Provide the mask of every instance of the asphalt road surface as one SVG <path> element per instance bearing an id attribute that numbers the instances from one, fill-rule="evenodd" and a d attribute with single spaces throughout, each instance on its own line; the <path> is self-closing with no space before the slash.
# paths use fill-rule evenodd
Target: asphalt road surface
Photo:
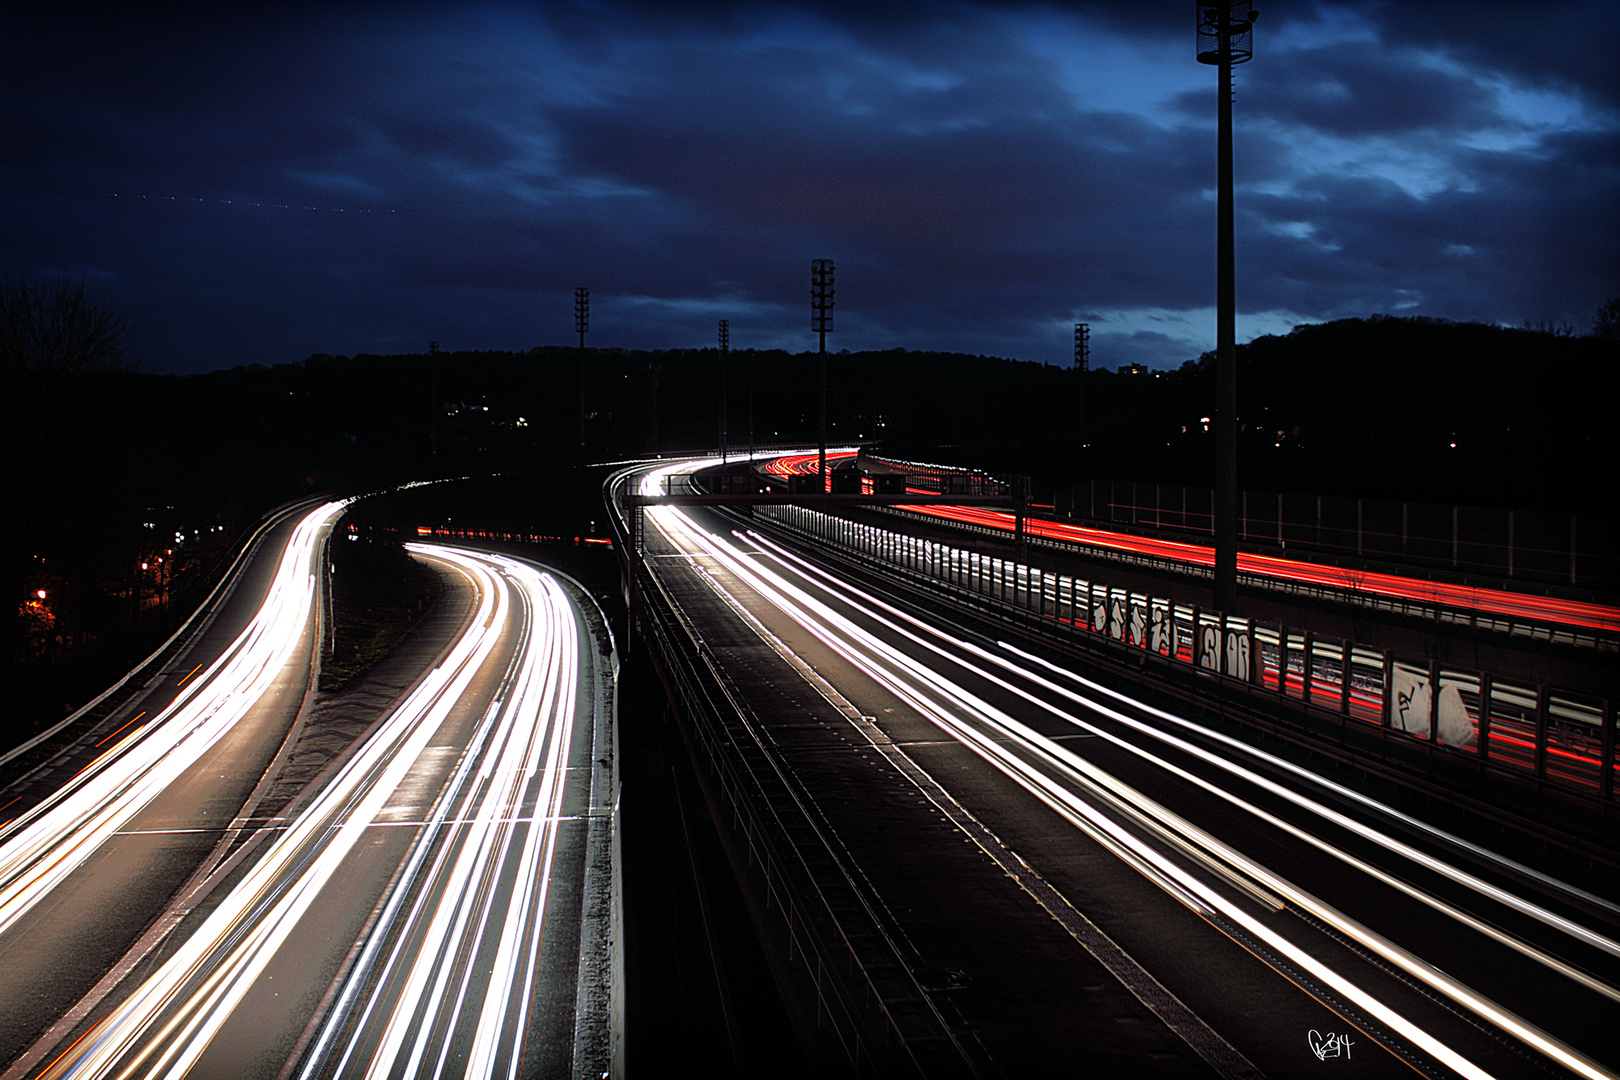
<path id="1" fill-rule="evenodd" d="M 0 900 L 0 960 L 7 973 L 5 1033 L 13 1075 L 218 1077 L 439 1074 L 563 1076 L 607 1069 L 617 1048 L 612 1018 L 614 914 L 612 689 L 615 663 L 599 613 L 573 584 L 518 560 L 433 546 L 415 552 L 460 586 L 446 591 L 464 617 L 399 699 L 273 820 L 245 816 L 285 762 L 312 671 L 320 538 L 343 508 L 332 503 L 268 539 L 235 587 L 241 605 L 262 601 L 239 635 L 212 651 L 194 647 L 180 690 L 156 679 L 146 720 L 125 721 L 76 778 L 41 797 L 51 778 L 33 777 L 28 810 L 5 827 Z M 268 560 L 278 572 L 262 589 L 254 574 Z"/>
<path id="2" fill-rule="evenodd" d="M 147 684 L 90 734 L 7 789 L 7 821 L 0 828 L 0 969 L 6 973 L 0 1000 L 0 1060 L 14 1061 L 97 987 L 167 910 L 173 896 L 212 859 L 292 726 L 309 687 L 317 617 L 313 585 L 323 540 L 344 504 L 331 502 L 285 515 L 267 528 L 188 645 L 157 672 L 140 674 Z"/>
<path id="3" fill-rule="evenodd" d="M 1119 1075 L 1321 1076 L 1327 1067 L 1372 1076 L 1611 1075 L 1620 1061 L 1620 904 L 1523 866 L 1304 769 L 1075 675 L 1058 659 L 980 637 L 843 579 L 808 552 L 707 510 L 646 509 L 645 556 L 784 769 L 815 810 L 832 849 L 884 922 L 961 1048 L 966 1068 L 987 1076 L 1088 1067 Z M 644 493 L 683 489 L 678 465 L 638 479 Z"/>

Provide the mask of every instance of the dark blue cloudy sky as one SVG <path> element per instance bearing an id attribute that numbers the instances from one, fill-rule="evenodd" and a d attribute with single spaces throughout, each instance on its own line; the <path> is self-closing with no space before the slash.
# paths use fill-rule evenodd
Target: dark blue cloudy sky
<path id="1" fill-rule="evenodd" d="M 594 3 L 159 7 L 7 7 L 0 107 L 0 276 L 69 274 L 135 319 L 138 359 L 152 370 L 196 371 L 338 353 L 525 347 L 572 341 L 574 286 L 592 289 L 591 345 L 651 348 L 708 345 L 728 317 L 734 346 L 809 348 L 808 261 L 837 260 L 836 348 L 942 348 L 1066 364 L 1076 320 L 1093 325 L 1093 366 L 1175 366 L 1213 346 L 1215 70 L 1193 62 L 1194 4 L 1178 0 L 1103 3 L 636 4 Z M 1239 340 L 1313 321 L 1383 312 L 1508 323 L 1545 319 L 1586 328 L 1597 305 L 1620 292 L 1620 4 L 1597 2 L 1321 3 L 1261 0 L 1254 61 L 1237 70 Z"/>

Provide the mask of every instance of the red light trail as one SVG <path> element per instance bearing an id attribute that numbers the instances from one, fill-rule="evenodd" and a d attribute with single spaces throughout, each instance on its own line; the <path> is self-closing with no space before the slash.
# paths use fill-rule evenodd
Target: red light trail
<path id="1" fill-rule="evenodd" d="M 1597 604 L 1404 577 L 1398 575 L 1304 563 L 1279 557 L 1239 552 L 1237 565 L 1240 573 L 1488 613 L 1620 634 L 1620 609 Z M 1213 548 L 1205 545 L 1135 536 L 1039 519 L 1025 519 L 1025 530 L 1031 535 L 1107 550 L 1154 556 L 1202 567 L 1213 566 Z M 1010 532 L 1014 530 L 1014 515 L 1005 511 L 973 507 L 901 506 L 910 512 Z"/>
<path id="2" fill-rule="evenodd" d="M 781 478 L 793 476 L 815 476 L 819 470 L 819 458 L 817 452 L 804 454 L 790 454 L 775 458 L 760 465 L 760 470 L 768 475 Z M 836 460 L 854 458 L 858 452 L 853 450 L 839 451 L 829 450 L 826 456 L 830 466 Z"/>

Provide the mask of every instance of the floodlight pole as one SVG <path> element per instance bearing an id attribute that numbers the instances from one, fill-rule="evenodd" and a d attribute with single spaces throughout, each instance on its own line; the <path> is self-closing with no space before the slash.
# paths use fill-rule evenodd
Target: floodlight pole
<path id="1" fill-rule="evenodd" d="M 720 453 L 723 467 L 727 458 L 727 359 L 729 351 L 729 320 L 721 319 L 718 324 L 719 358 L 720 379 L 719 416 L 718 428 Z"/>
<path id="2" fill-rule="evenodd" d="M 578 434 L 580 454 L 583 461 L 586 441 L 585 348 L 585 336 L 588 330 L 589 308 L 589 288 L 577 287 L 575 291 L 576 330 L 579 338 L 578 355 Z"/>
<path id="3" fill-rule="evenodd" d="M 1085 384 L 1089 366 L 1089 325 L 1084 323 L 1075 323 L 1074 328 L 1074 367 L 1077 372 L 1078 393 L 1077 412 L 1078 441 L 1081 461 L 1085 459 Z"/>
<path id="4" fill-rule="evenodd" d="M 825 337 L 833 328 L 834 288 L 834 262 L 829 259 L 817 259 L 812 261 L 812 329 L 819 335 L 818 448 L 818 491 L 825 492 L 828 487 L 828 473 L 826 453 L 827 438 L 826 393 L 826 360 Z"/>
<path id="5" fill-rule="evenodd" d="M 1237 430 L 1235 328 L 1235 262 L 1232 127 L 1232 66 L 1252 58 L 1252 25 L 1257 15 L 1252 9 L 1252 0 L 1199 0 L 1198 61 L 1218 66 L 1217 328 L 1215 429 L 1216 453 L 1214 516 L 1214 606 L 1225 613 L 1235 610 L 1237 586 Z"/>

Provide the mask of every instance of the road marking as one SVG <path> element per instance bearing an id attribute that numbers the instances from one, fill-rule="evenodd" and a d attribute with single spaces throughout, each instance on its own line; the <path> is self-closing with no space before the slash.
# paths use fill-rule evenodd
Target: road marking
<path id="1" fill-rule="evenodd" d="M 957 801 L 878 727 L 873 718 L 865 715 L 725 590 L 717 590 L 753 631 L 851 723 L 869 745 L 939 808 L 941 812 L 1127 989 L 1220 1075 L 1231 1080 L 1260 1080 L 1264 1074 L 1121 947 Z M 960 740 L 943 740 L 937 745 L 962 745 Z"/>
<path id="2" fill-rule="evenodd" d="M 111 734 L 96 744 L 98 748 L 122 732 L 128 727 L 146 715 L 146 710 L 143 710 Z"/>

